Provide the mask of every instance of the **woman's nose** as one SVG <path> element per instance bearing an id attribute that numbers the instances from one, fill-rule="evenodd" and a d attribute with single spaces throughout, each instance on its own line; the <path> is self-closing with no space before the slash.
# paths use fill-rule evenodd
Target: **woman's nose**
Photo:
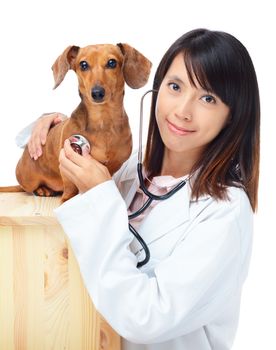
<path id="1" fill-rule="evenodd" d="M 191 111 L 193 110 L 192 106 L 192 102 L 188 100 L 183 100 L 185 101 L 181 101 L 181 102 L 177 108 L 175 113 L 177 117 L 178 118 L 182 120 L 189 121 L 193 120 L 192 119 L 193 112 Z"/>

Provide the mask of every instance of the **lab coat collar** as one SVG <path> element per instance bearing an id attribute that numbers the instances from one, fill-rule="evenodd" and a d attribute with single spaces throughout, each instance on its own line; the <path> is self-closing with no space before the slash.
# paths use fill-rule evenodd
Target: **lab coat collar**
<path id="1" fill-rule="evenodd" d="M 168 233 L 176 227 L 180 225 L 184 222 L 189 219 L 189 200 L 190 196 L 189 181 L 186 185 L 177 192 L 171 197 L 163 201 L 160 201 L 149 213 L 144 219 L 138 231 L 138 232 L 143 238 L 147 244 L 149 244 Z M 126 205 L 129 207 L 139 186 L 139 181 L 135 176 L 134 180 L 128 177 L 121 182 L 121 185 L 129 186 L 129 181 L 133 181 L 125 198 Z M 137 242 L 137 248 L 135 242 L 133 247 L 135 252 L 141 249 L 140 245 Z"/>
<path id="2" fill-rule="evenodd" d="M 190 218 L 190 202 L 195 201 L 191 197 L 190 178 L 187 182 L 185 186 L 183 187 L 171 197 L 166 200 L 159 202 L 149 213 L 144 219 L 139 228 L 138 232 L 147 244 L 149 245 L 170 232 L 184 223 Z M 123 179 L 121 179 L 120 184 L 125 195 L 124 196 L 127 208 L 129 207 L 139 187 L 139 181 L 135 167 L 131 167 Z M 139 243 L 134 240 L 132 247 L 134 253 L 138 252 L 141 247 Z M 206 200 L 211 196 L 205 195 L 199 198 L 198 201 Z"/>
<path id="3" fill-rule="evenodd" d="M 124 197 L 127 207 L 128 208 L 132 201 L 136 192 L 139 187 L 139 181 L 137 173 L 137 168 L 134 164 L 134 166 L 128 167 L 128 170 L 126 174 L 124 174 L 123 179 L 120 180 L 121 186 L 126 189 L 128 190 L 124 192 L 127 194 Z M 189 201 L 193 202 L 197 199 L 192 198 L 191 197 L 191 190 L 190 183 L 192 183 L 196 177 L 196 172 L 190 179 L 184 187 L 188 187 L 188 191 L 187 193 L 189 196 Z M 206 200 L 206 199 L 210 198 L 210 195 L 206 194 L 201 196 L 196 201 Z"/>
<path id="4" fill-rule="evenodd" d="M 189 196 L 189 183 L 187 182 L 185 186 L 179 190 L 172 196 L 164 201 L 160 201 L 149 213 L 144 219 L 138 231 L 148 245 L 168 233 L 188 220 L 190 216 L 189 209 L 190 205 Z"/>

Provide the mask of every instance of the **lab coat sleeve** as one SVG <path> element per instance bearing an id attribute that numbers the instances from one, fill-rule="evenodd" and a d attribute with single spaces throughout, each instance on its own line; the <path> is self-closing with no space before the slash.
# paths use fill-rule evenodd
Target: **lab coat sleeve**
<path id="1" fill-rule="evenodd" d="M 30 138 L 33 128 L 36 123 L 37 120 L 35 120 L 35 121 L 23 128 L 17 135 L 15 139 L 16 145 L 21 148 L 24 148 L 27 144 Z"/>
<path id="2" fill-rule="evenodd" d="M 240 289 L 240 278 L 239 274 L 241 262 L 240 246 L 241 242 L 241 229 L 237 223 L 240 215 L 246 216 L 246 210 L 250 215 L 250 209 L 246 206 L 241 208 L 239 195 L 225 206 L 218 204 L 216 210 L 207 209 L 207 214 L 192 230 L 169 257 L 156 266 L 154 278 L 136 268 L 137 260 L 128 247 L 133 237 L 129 232 L 126 206 L 113 180 L 109 180 L 84 193 L 66 202 L 56 210 L 57 217 L 69 238 L 86 286 L 96 308 L 119 334 L 130 341 L 138 343 L 149 343 L 162 342 L 189 333 L 210 322 L 223 308 L 228 299 Z"/>

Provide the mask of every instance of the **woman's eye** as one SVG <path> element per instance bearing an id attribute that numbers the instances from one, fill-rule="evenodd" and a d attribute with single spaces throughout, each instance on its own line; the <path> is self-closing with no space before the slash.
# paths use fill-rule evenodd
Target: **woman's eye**
<path id="1" fill-rule="evenodd" d="M 214 97 L 210 95 L 206 95 L 202 97 L 203 100 L 208 103 L 216 103 L 216 101 Z"/>
<path id="2" fill-rule="evenodd" d="M 79 65 L 81 70 L 84 71 L 88 70 L 89 68 L 89 64 L 85 61 L 81 61 Z"/>
<path id="3" fill-rule="evenodd" d="M 175 91 L 179 91 L 180 90 L 180 86 L 176 83 L 170 83 L 168 84 L 170 88 L 171 89 Z"/>
<path id="4" fill-rule="evenodd" d="M 114 69 L 117 65 L 117 61 L 114 59 L 109 59 L 106 65 L 107 69 L 108 68 Z"/>

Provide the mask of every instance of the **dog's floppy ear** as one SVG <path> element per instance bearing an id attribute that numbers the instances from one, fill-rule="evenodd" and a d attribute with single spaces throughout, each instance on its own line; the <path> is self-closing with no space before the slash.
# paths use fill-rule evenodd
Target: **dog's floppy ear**
<path id="1" fill-rule="evenodd" d="M 80 48 L 77 46 L 68 46 L 61 55 L 57 58 L 52 67 L 55 83 L 54 89 L 58 87 L 63 80 L 65 76 L 69 69 L 71 69 L 75 59 L 77 55 Z"/>
<path id="2" fill-rule="evenodd" d="M 135 89 L 143 86 L 147 83 L 149 76 L 152 64 L 148 59 L 137 50 L 129 45 L 125 43 L 118 43 L 117 45 L 121 51 L 124 56 L 123 71 L 124 77 L 126 82 L 130 87 Z"/>

